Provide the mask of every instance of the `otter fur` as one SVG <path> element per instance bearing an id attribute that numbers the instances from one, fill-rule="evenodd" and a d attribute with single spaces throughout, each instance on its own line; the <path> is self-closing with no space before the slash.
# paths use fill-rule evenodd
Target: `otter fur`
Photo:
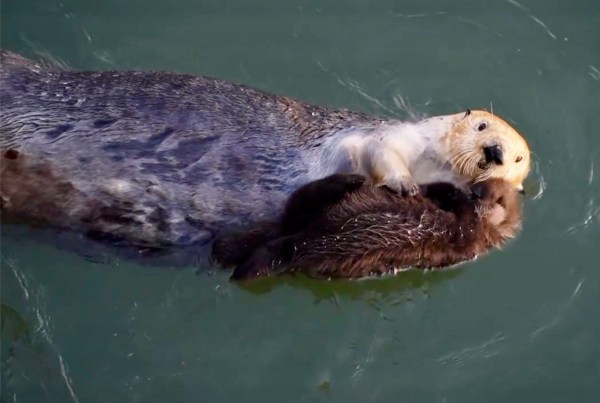
<path id="1" fill-rule="evenodd" d="M 521 200 L 517 190 L 508 182 L 498 179 L 488 179 L 471 186 L 469 193 L 447 183 L 434 183 L 422 186 L 420 195 L 412 197 L 402 196 L 385 188 L 363 185 L 365 178 L 357 175 L 334 175 L 303 186 L 292 195 L 280 220 L 266 223 L 249 231 L 225 235 L 217 239 L 213 247 L 213 256 L 225 266 L 235 266 L 232 278 L 238 280 L 298 271 L 317 278 L 357 278 L 383 275 L 410 268 L 429 269 L 443 268 L 471 260 L 493 248 L 499 248 L 509 239 L 515 236 L 521 226 Z"/>
<path id="2" fill-rule="evenodd" d="M 530 159 L 526 141 L 503 120 L 482 110 L 429 118 L 415 123 L 375 117 L 356 112 L 314 106 L 222 80 L 179 73 L 127 71 L 65 71 L 47 67 L 6 50 L 0 51 L 0 151 L 1 161 L 0 194 L 4 213 L 36 220 L 137 245 L 158 247 L 207 243 L 225 227 L 247 225 L 279 216 L 289 194 L 304 184 L 335 173 L 359 173 L 372 185 L 385 185 L 401 193 L 415 194 L 418 184 L 443 180 L 459 186 L 490 177 L 500 177 L 519 187 L 529 171 Z"/>

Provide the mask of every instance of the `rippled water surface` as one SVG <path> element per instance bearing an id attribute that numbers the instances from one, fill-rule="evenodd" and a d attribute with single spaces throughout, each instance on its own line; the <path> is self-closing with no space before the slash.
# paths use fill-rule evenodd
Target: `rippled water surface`
<path id="1" fill-rule="evenodd" d="M 410 273 L 377 281 L 323 282 L 285 278 L 263 281 L 244 289 L 229 283 L 227 272 L 142 266 L 105 252 L 91 260 L 82 253 L 67 252 L 47 239 L 56 237 L 41 230 L 4 225 L 1 244 L 2 402 L 523 402 L 596 402 L 600 393 L 600 71 L 600 2 L 523 0 L 472 1 L 207 1 L 109 0 L 103 1 L 3 0 L 1 12 L 1 46 L 32 57 L 81 69 L 166 69 L 226 78 L 314 103 L 402 117 L 450 113 L 470 108 L 486 108 L 507 118 L 527 137 L 535 154 L 534 172 L 528 180 L 524 232 L 504 249 L 454 271 L 442 273 Z"/>

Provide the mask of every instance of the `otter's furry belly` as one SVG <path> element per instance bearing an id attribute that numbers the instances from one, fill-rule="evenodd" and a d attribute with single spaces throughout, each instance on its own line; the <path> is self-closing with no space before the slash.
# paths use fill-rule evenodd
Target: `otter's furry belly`
<path id="1" fill-rule="evenodd" d="M 306 105 L 228 82 L 182 74 L 129 72 L 72 72 L 48 70 L 16 55 L 2 51 L 0 134 L 2 155 L 1 182 L 2 208 L 6 212 L 92 233 L 107 235 L 142 245 L 187 244 L 209 240 L 223 225 L 247 223 L 278 214 L 288 193 L 309 180 L 310 156 L 318 151 L 318 138 L 346 125 L 352 116 Z"/>

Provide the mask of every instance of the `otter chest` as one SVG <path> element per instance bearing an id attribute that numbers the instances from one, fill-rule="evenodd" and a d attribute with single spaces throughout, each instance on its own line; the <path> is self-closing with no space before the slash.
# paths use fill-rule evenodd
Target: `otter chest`
<path id="1" fill-rule="evenodd" d="M 423 156 L 423 157 L 413 162 L 411 166 L 411 172 L 415 181 L 419 184 L 426 184 L 436 182 L 447 182 L 459 187 L 465 187 L 468 181 L 465 177 L 452 171 L 450 167 L 446 164 L 443 164 L 436 159 L 430 156 Z"/>

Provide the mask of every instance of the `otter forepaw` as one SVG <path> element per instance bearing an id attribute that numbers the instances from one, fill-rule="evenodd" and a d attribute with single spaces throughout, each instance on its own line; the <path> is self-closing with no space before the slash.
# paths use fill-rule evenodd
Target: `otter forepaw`
<path id="1" fill-rule="evenodd" d="M 404 196 L 414 196 L 420 193 L 420 189 L 416 182 L 409 176 L 403 176 L 399 177 L 395 177 L 385 181 L 381 184 L 395 192 Z"/>
<path id="2" fill-rule="evenodd" d="M 290 197 L 287 202 L 283 217 L 283 234 L 290 234 L 303 230 L 309 222 L 310 222 L 327 207 L 337 203 L 344 198 L 347 194 L 359 190 L 366 180 L 364 176 L 353 174 L 334 174 L 329 176 L 309 183 L 296 190 Z"/>
<path id="3" fill-rule="evenodd" d="M 346 192 L 351 192 L 361 187 L 365 183 L 366 179 L 363 175 L 357 174 L 333 174 L 321 180 L 320 191 L 325 191 L 329 189 L 335 189 L 341 193 Z"/>
<path id="4" fill-rule="evenodd" d="M 348 185 L 348 186 L 353 188 L 362 186 L 365 182 L 366 181 L 366 177 L 362 175 L 358 174 L 346 174 L 348 175 L 344 175 L 343 182 Z"/>

